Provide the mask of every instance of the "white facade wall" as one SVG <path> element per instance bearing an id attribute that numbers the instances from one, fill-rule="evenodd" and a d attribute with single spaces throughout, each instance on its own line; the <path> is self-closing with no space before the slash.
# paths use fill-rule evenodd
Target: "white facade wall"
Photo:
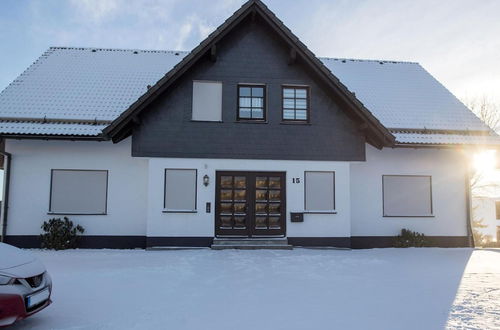
<path id="1" fill-rule="evenodd" d="M 7 235 L 39 235 L 41 231 L 40 227 L 42 223 L 50 218 L 64 216 L 48 214 L 49 208 L 51 169 L 78 169 L 109 170 L 108 181 L 107 215 L 67 215 L 72 220 L 85 228 L 85 235 L 105 235 L 144 236 L 146 232 L 147 174 L 147 160 L 130 157 L 131 143 L 131 138 L 116 144 L 110 142 L 76 141 L 6 140 L 6 151 L 12 153 L 10 192 Z"/>
<path id="2" fill-rule="evenodd" d="M 403 148 L 377 150 L 367 144 L 366 162 L 351 164 L 351 192 L 352 236 L 394 236 L 400 233 L 401 229 L 405 228 L 420 232 L 430 236 L 467 236 L 466 163 L 462 153 L 455 149 Z M 433 217 L 383 217 L 382 175 L 432 175 L 432 191 Z"/>
<path id="3" fill-rule="evenodd" d="M 216 171 L 267 171 L 286 172 L 286 233 L 288 237 L 395 236 L 405 227 L 432 236 L 467 236 L 466 212 L 465 163 L 460 152 L 449 149 L 389 149 L 379 150 L 367 145 L 367 161 L 354 163 L 344 162 L 311 161 L 259 160 L 156 158 L 131 158 L 130 138 L 117 144 L 109 142 L 69 141 L 7 140 L 6 151 L 12 154 L 9 218 L 7 235 L 39 235 L 42 222 L 54 216 L 49 214 L 50 182 L 51 169 L 92 169 L 109 171 L 107 215 L 69 215 L 73 221 L 84 226 L 88 235 L 140 236 L 159 237 L 213 237 L 215 230 L 215 189 Z M 412 175 L 432 175 L 433 217 L 419 218 L 387 218 L 382 216 L 382 178 L 383 174 Z M 304 171 L 335 171 L 335 194 L 336 214 L 304 214 L 304 223 L 291 223 L 290 212 L 304 212 Z M 197 169 L 197 213 L 164 213 L 164 173 L 168 169 Z M 206 173 L 211 180 L 207 188 L 203 184 L 203 177 Z M 211 202 L 211 213 L 206 213 L 205 204 Z M 292 178 L 299 178 L 301 183 L 293 183 Z"/>
<path id="4" fill-rule="evenodd" d="M 170 236 L 213 237 L 215 230 L 215 187 L 216 171 L 255 171 L 286 172 L 286 220 L 286 232 L 288 237 L 349 237 L 351 228 L 350 223 L 349 162 L 261 160 L 208 159 L 158 158 L 150 158 L 149 163 L 149 189 L 147 235 L 153 237 Z M 304 171 L 335 171 L 335 185 L 336 207 L 337 214 L 304 214 L 304 223 L 290 223 L 290 212 L 304 212 Z M 197 213 L 163 213 L 164 195 L 164 172 L 166 168 L 180 169 L 178 168 L 194 169 L 198 170 Z M 208 175 L 211 183 L 206 187 L 202 185 L 203 175 Z M 205 206 L 207 202 L 211 203 L 211 213 L 205 213 Z M 292 184 L 292 178 L 300 178 L 300 184 Z"/>

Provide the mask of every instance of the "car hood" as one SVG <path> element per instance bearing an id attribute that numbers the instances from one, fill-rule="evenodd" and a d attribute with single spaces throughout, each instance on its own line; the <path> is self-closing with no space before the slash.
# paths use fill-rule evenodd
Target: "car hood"
<path id="1" fill-rule="evenodd" d="M 44 266 L 30 253 L 4 243 L 0 243 L 0 273 L 3 274 L 23 278 L 37 275 L 44 272 L 45 270 Z"/>

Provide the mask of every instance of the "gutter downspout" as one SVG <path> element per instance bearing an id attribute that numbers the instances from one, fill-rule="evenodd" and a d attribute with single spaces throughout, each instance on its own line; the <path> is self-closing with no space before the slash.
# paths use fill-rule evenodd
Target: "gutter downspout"
<path id="1" fill-rule="evenodd" d="M 10 168 L 12 155 L 9 153 L 4 151 L 0 151 L 0 155 L 4 155 L 4 175 L 3 194 L 3 198 L 1 210 L 1 231 L 0 242 L 5 242 L 5 238 L 7 231 L 7 222 L 8 208 L 9 198 L 10 176 Z"/>

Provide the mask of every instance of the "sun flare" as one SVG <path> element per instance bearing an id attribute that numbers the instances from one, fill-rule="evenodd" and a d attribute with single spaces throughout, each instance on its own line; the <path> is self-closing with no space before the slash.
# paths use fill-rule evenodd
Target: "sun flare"
<path id="1" fill-rule="evenodd" d="M 485 175 L 492 174 L 496 168 L 496 150 L 485 150 L 475 154 L 473 160 L 473 164 L 476 171 L 480 172 Z"/>

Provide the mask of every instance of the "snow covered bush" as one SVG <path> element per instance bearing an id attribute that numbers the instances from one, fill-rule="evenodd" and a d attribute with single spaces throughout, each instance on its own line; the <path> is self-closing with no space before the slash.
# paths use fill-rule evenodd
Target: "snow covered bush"
<path id="1" fill-rule="evenodd" d="M 40 235 L 41 239 L 41 248 L 60 250 L 76 248 L 79 240 L 78 233 L 84 233 L 84 229 L 81 225 L 74 226 L 73 222 L 66 217 L 64 219 L 54 218 L 44 222 L 41 227 L 44 233 Z"/>
<path id="2" fill-rule="evenodd" d="M 428 245 L 427 239 L 424 234 L 416 232 L 406 229 L 402 229 L 401 234 L 395 237 L 394 244 L 395 247 L 407 248 L 408 247 L 424 247 Z"/>

